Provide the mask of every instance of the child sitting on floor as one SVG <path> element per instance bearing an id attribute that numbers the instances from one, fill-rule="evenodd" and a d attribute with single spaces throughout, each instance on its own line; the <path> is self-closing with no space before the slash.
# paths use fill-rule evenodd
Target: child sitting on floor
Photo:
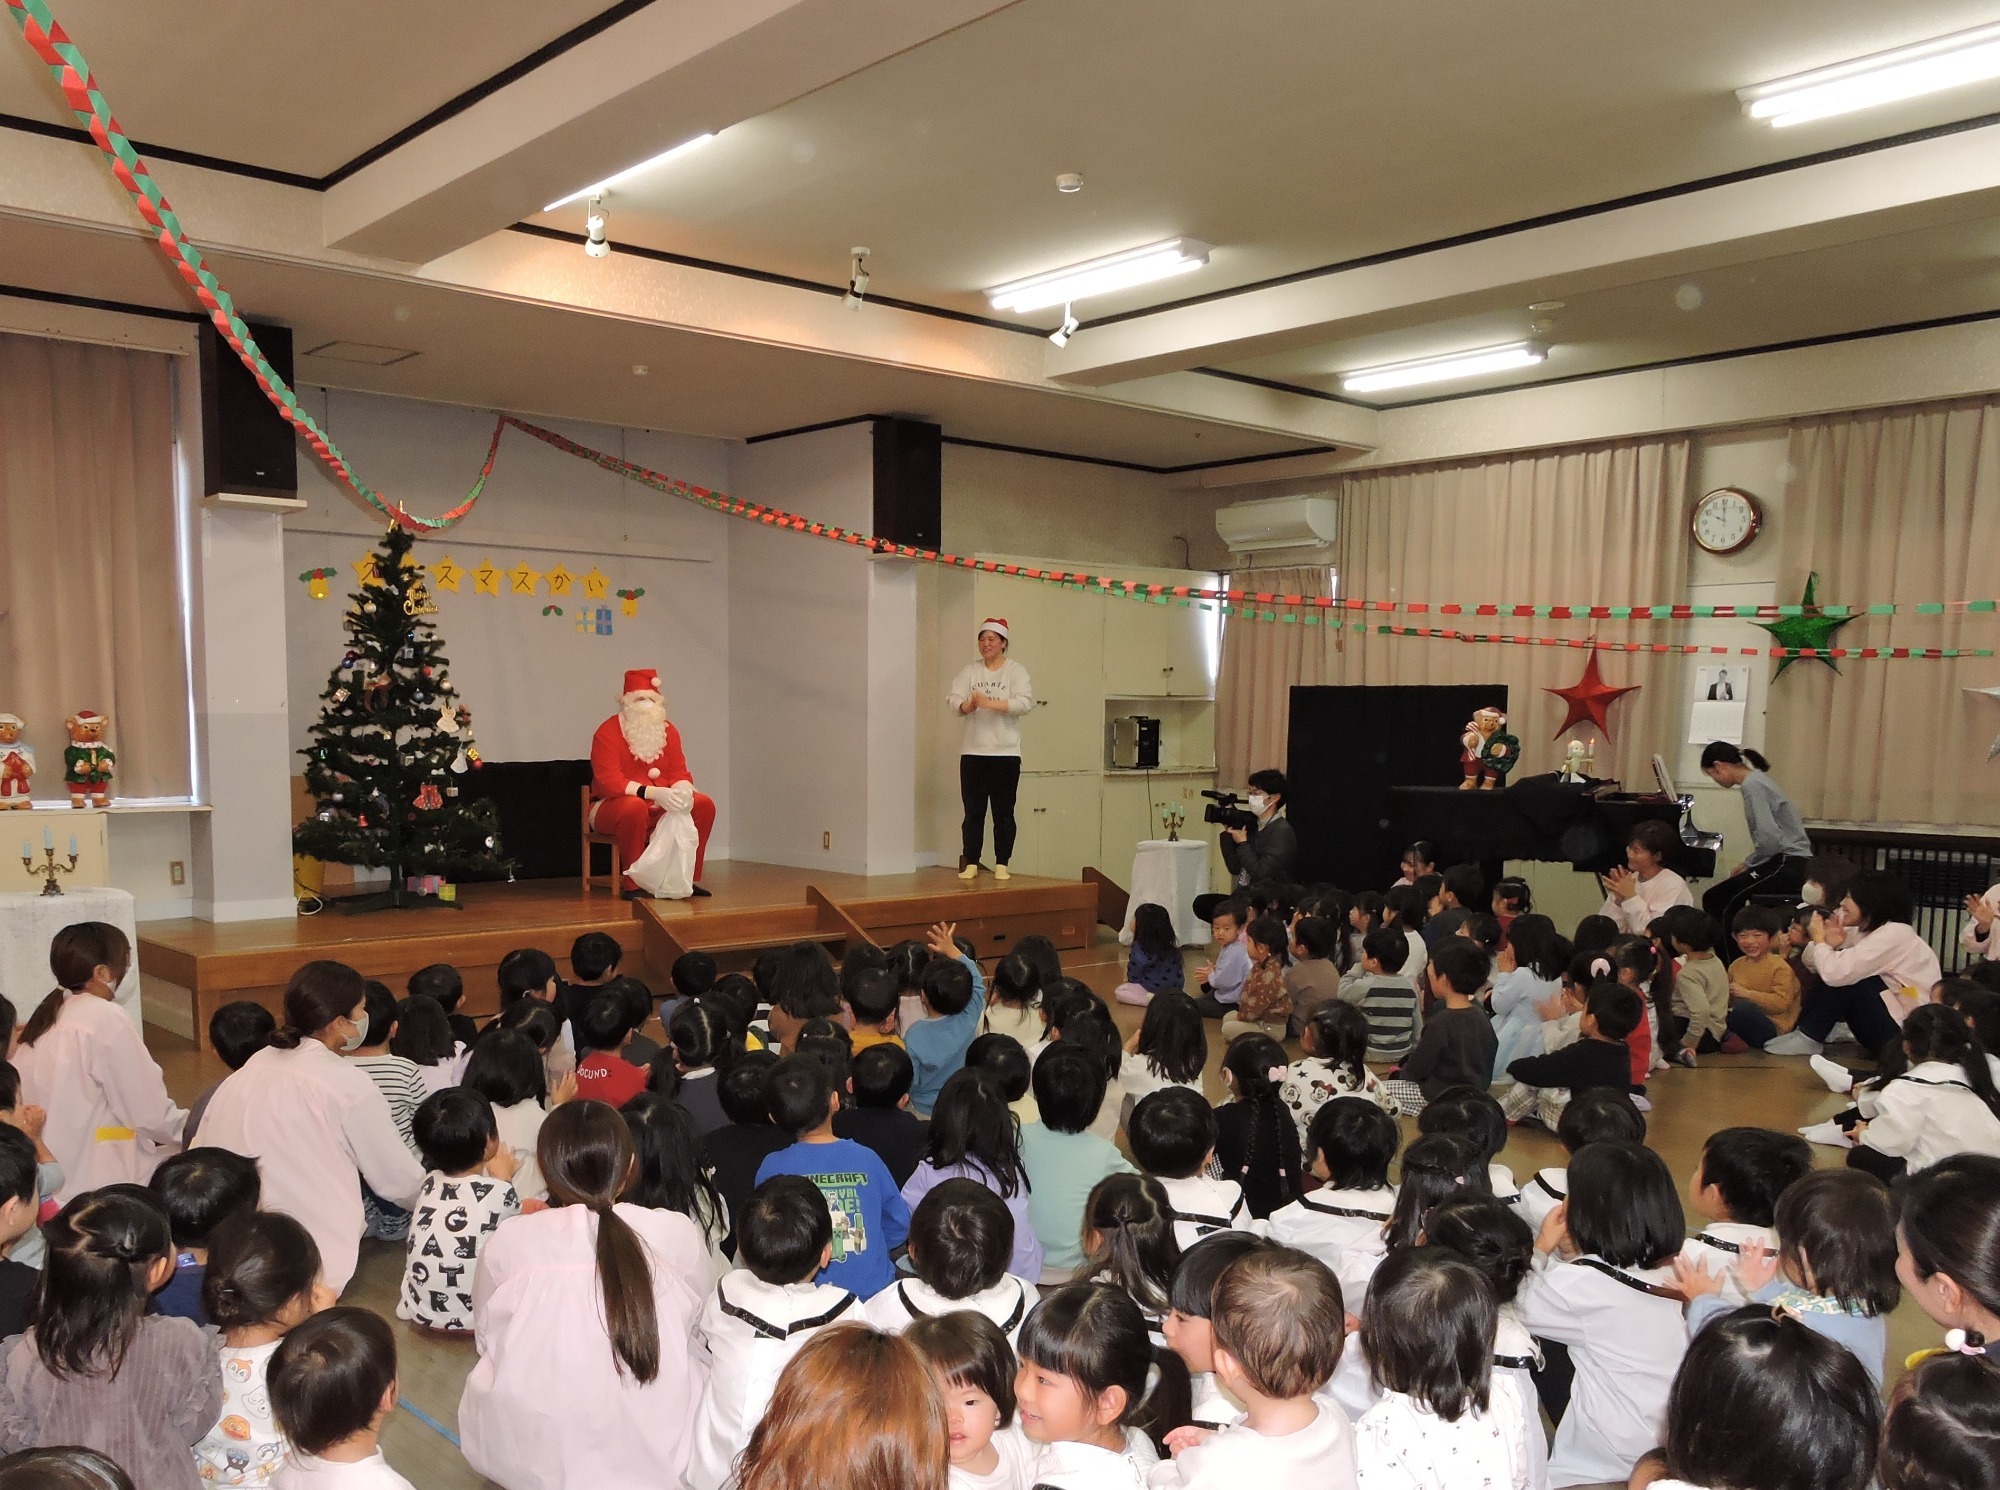
<path id="1" fill-rule="evenodd" d="M 397 1403 L 397 1357 L 394 1335 L 385 1321 L 365 1308 L 339 1307 L 320 1312 L 291 1330 L 271 1358 L 268 1377 L 271 1406 L 279 1428 L 294 1450 L 276 1476 L 276 1490 L 412 1490 L 410 1482 L 390 1467 L 380 1448 L 381 1428 Z"/>
<path id="2" fill-rule="evenodd" d="M 457 969 L 448 963 L 434 963 L 411 974 L 406 983 L 406 997 L 427 996 L 436 1001 L 445 1014 L 454 1039 L 469 1048 L 479 1033 L 477 1022 L 470 1017 L 457 1012 L 463 995 L 463 980 Z M 615 940 L 607 938 L 615 949 Z"/>
<path id="3" fill-rule="evenodd" d="M 169 1219 L 176 1253 L 173 1277 L 154 1294 L 153 1311 L 191 1319 L 200 1325 L 211 1323 L 203 1302 L 203 1285 L 211 1238 L 220 1225 L 241 1213 L 256 1211 L 261 1195 L 261 1182 L 256 1162 L 226 1149 L 207 1147 L 186 1150 L 163 1161 L 148 1184 Z"/>
<path id="4" fill-rule="evenodd" d="M 1214 1375 L 1212 1312 L 1215 1285 L 1224 1270 L 1241 1256 L 1271 1244 L 1247 1232 L 1225 1231 L 1212 1234 L 1183 1253 L 1174 1274 L 1168 1308 L 1160 1329 L 1167 1346 L 1179 1356 L 1191 1375 L 1192 1421 L 1196 1426 L 1218 1430 L 1242 1419 L 1241 1409 L 1219 1390 Z"/>
<path id="5" fill-rule="evenodd" d="M 1647 1119 L 1625 1093 L 1605 1088 L 1591 1088 L 1574 1095 L 1561 1111 L 1555 1133 L 1566 1155 L 1572 1156 L 1591 1142 L 1620 1141 L 1644 1144 Z M 1566 1166 L 1543 1167 L 1521 1187 L 1516 1203 L 1531 1232 L 1538 1232 L 1547 1215 L 1567 1198 Z"/>
<path id="6" fill-rule="evenodd" d="M 1735 917 L 1731 927 L 1740 956 L 1728 966 L 1730 1002 L 1727 1022 L 1729 1032 L 1750 1048 L 1761 1050 L 1770 1039 L 1795 1028 L 1802 1007 L 1799 981 L 1790 963 L 1774 949 L 1784 931 L 1785 919 L 1773 908 L 1747 904 Z"/>
<path id="7" fill-rule="evenodd" d="M 1431 994 L 1444 1004 L 1426 1019 L 1415 1048 L 1394 1075 L 1387 1089 L 1399 1108 L 1406 1113 L 1419 1113 L 1428 1100 L 1452 1086 L 1472 1086 L 1483 1089 L 1489 1082 L 1497 1045 L 1490 1017 L 1474 1003 L 1489 978 L 1492 958 L 1464 938 L 1447 938 L 1431 955 L 1427 973 Z"/>
<path id="8" fill-rule="evenodd" d="M 630 1006 L 617 992 L 605 991 L 594 995 L 575 1020 L 576 1032 L 581 1047 L 576 1072 L 576 1094 L 581 1098 L 602 1101 L 616 1108 L 646 1088 L 647 1070 L 628 1061 L 620 1052 L 632 1028 Z"/>
<path id="9" fill-rule="evenodd" d="M 1135 1105 L 1127 1132 L 1131 1155 L 1141 1170 L 1159 1181 L 1171 1206 L 1177 1243 L 1184 1250 L 1214 1232 L 1233 1229 L 1258 1230 L 1249 1217 L 1242 1186 L 1231 1180 L 1208 1177 L 1207 1171 L 1214 1162 L 1217 1136 L 1216 1114 L 1203 1095 L 1176 1086 L 1153 1093 Z"/>
<path id="10" fill-rule="evenodd" d="M 1710 1133 L 1688 1185 L 1689 1204 L 1703 1220 L 1702 1230 L 1687 1238 L 1680 1255 L 1714 1273 L 1734 1267 L 1746 1245 L 1772 1250 L 1776 1245 L 1771 1231 L 1780 1195 L 1814 1169 L 1810 1146 L 1798 1135 L 1739 1125 Z"/>
<path id="11" fill-rule="evenodd" d="M 1365 1064 L 1369 1035 L 1367 1019 L 1356 1006 L 1337 999 L 1314 1010 L 1306 1022 L 1301 1040 L 1302 1058 L 1292 1063 L 1280 1088 L 1280 1097 L 1294 1118 L 1303 1144 L 1315 1113 L 1328 1101 L 1341 1096 L 1359 1096 L 1386 1108 L 1391 1101 L 1381 1083 Z"/>
<path id="12" fill-rule="evenodd" d="M 1643 1008 L 1637 994 L 1620 984 L 1606 980 L 1592 984 L 1578 1027 L 1578 1040 L 1550 1053 L 1524 1056 L 1512 1062 L 1507 1071 L 1515 1084 L 1500 1104 L 1509 1119 L 1534 1120 L 1550 1130 L 1559 1124 L 1563 1110 L 1576 1093 L 1588 1090 L 1611 1090 L 1629 1103 L 1630 1052 L 1625 1039 L 1643 1020 Z"/>
<path id="13" fill-rule="evenodd" d="M 1154 1092 L 1176 1086 L 1199 1092 L 1208 1055 L 1207 1032 L 1195 1001 L 1184 993 L 1169 990 L 1155 995 L 1141 1018 L 1139 1028 L 1126 1040 L 1118 1074 L 1121 1123 L 1129 1124 L 1133 1104 Z"/>
<path id="14" fill-rule="evenodd" d="M 895 1333 L 914 1321 L 962 1311 L 974 1312 L 993 1322 L 1013 1342 L 1038 1295 L 1034 1282 L 1008 1270 L 1017 1245 L 1015 1217 L 994 1192 L 974 1179 L 947 1179 L 924 1195 L 912 1213 L 907 1252 L 914 1277 L 902 1277 L 867 1302 L 867 1316 L 876 1327 Z"/>
<path id="15" fill-rule="evenodd" d="M 1415 1046 L 1421 1024 L 1420 1000 L 1413 980 L 1399 970 L 1408 951 L 1408 942 L 1394 927 L 1378 927 L 1365 934 L 1357 967 L 1342 979 L 1340 999 L 1360 1007 L 1369 1024 L 1368 1061 L 1393 1062 L 1406 1058 Z"/>
<path id="16" fill-rule="evenodd" d="M 1397 1190 L 1388 1183 L 1388 1172 L 1401 1141 L 1397 1121 L 1373 1101 L 1349 1096 L 1332 1098 L 1315 1113 L 1306 1142 L 1312 1172 L 1323 1185 L 1270 1215 L 1268 1227 L 1271 1240 L 1305 1251 L 1333 1269 L 1350 1247 L 1365 1239 L 1378 1239 L 1395 1210 Z"/>
<path id="17" fill-rule="evenodd" d="M 511 1182 L 516 1168 L 512 1150 L 501 1144 L 490 1102 L 469 1088 L 457 1087 L 434 1094 L 419 1108 L 413 1128 L 427 1171 L 413 1214 L 396 1316 L 423 1327 L 453 1333 L 470 1333 L 473 1323 L 473 1301 L 481 1250 L 502 1221 L 520 1213 L 520 1200 Z"/>
<path id="18" fill-rule="evenodd" d="M 835 1135 L 856 1141 L 873 1150 L 882 1161 L 899 1188 L 908 1182 L 923 1158 L 928 1140 L 928 1126 L 909 1111 L 909 1093 L 913 1075 L 911 1061 L 900 1043 L 881 1042 L 855 1053 L 848 1070 L 853 1101 L 834 1118 Z"/>
<path id="19" fill-rule="evenodd" d="M 1225 1040 L 1247 1033 L 1260 1033 L 1281 1041 L 1286 1037 L 1292 1008 L 1290 991 L 1285 978 L 1289 960 L 1290 939 L 1283 921 L 1263 915 L 1247 924 L 1241 938 L 1251 967 L 1235 1009 L 1224 1015 L 1221 1031 Z"/>
<path id="20" fill-rule="evenodd" d="M 1018 1367 L 1009 1339 L 989 1318 L 966 1310 L 916 1320 L 907 1331 L 909 1340 L 929 1359 L 943 1389 L 950 1440 L 950 1490 L 1018 1490 L 1033 1483 L 1034 1447 L 1017 1431 L 1011 1431 L 1016 1409 L 1015 1381 Z"/>
<path id="21" fill-rule="evenodd" d="M 1114 997 L 1121 1003 L 1144 1006 L 1157 994 L 1170 991 L 1185 992 L 1185 974 L 1183 961 L 1171 915 L 1164 906 L 1148 902 L 1136 906 L 1133 915 L 1131 952 L 1128 956 L 1125 981 L 1114 991 Z"/>

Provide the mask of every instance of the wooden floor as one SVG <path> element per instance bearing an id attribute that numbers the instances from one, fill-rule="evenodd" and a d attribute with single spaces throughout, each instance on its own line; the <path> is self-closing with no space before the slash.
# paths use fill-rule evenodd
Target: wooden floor
<path id="1" fill-rule="evenodd" d="M 1804 1061 L 1747 1055 L 1703 1057 L 1698 1070 L 1673 1070 L 1654 1079 L 1649 1141 L 1683 1181 L 1692 1173 L 1707 1134 L 1726 1125 L 1751 1124 L 1786 1130 L 1827 1117 L 1845 1104 L 1814 1077 Z M 409 1409 L 392 1415 L 383 1439 L 390 1463 L 424 1490 L 471 1490 L 487 1484 L 466 1466 L 450 1442 L 416 1414 L 432 1419 L 446 1432 L 456 1432 L 458 1395 L 476 1357 L 473 1345 L 419 1336 L 392 1318 L 402 1262 L 400 1247 L 363 1242 L 359 1269 L 342 1301 L 373 1308 L 394 1323 L 401 1349 L 401 1392 Z M 147 1034 L 176 1097 L 185 1102 L 224 1072 L 214 1056 L 151 1027 Z M 1124 950 L 1102 930 L 1093 946 L 1064 956 L 1067 971 L 1105 994 L 1123 979 Z M 1888 1381 L 1893 1386 L 1907 1353 L 1936 1344 L 1938 1329 L 1907 1300 L 1891 1319 Z M 1564 1162 L 1558 1144 L 1537 1128 L 1517 1128 L 1502 1158 L 1523 1181 L 1542 1166 Z M 1207 1081 L 1212 1100 L 1223 1099 L 1217 1067 L 1221 1049 L 1218 1030 L 1211 1026 L 1211 1061 Z M 1136 1026 L 1139 1011 L 1112 1005 L 1127 1031 Z M 1821 1165 L 1836 1166 L 1842 1161 L 1837 1150 L 1815 1149 Z M 1403 1120 L 1406 1139 L 1415 1135 L 1414 1122 Z M 1203 959 L 1190 951 L 1189 968 Z"/>

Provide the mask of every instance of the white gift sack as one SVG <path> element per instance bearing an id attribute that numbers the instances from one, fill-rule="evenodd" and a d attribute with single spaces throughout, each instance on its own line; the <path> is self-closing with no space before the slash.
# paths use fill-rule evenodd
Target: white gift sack
<path id="1" fill-rule="evenodd" d="M 699 845 L 699 835 L 690 812 L 669 810 L 664 813 L 655 827 L 645 850 L 624 872 L 640 887 L 657 898 L 686 899 L 692 895 L 693 878 Z"/>

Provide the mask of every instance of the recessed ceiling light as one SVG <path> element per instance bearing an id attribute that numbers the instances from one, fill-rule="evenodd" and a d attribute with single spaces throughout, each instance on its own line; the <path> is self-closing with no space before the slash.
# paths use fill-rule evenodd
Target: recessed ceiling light
<path id="1" fill-rule="evenodd" d="M 1079 173 L 1062 173 L 1056 179 L 1056 184 L 1059 192 L 1067 194 L 1080 192 L 1083 187 L 1083 176 Z"/>
<path id="2" fill-rule="evenodd" d="M 1463 378 L 1535 365 L 1546 360 L 1547 346 L 1535 341 L 1519 341 L 1360 369 L 1341 374 L 1343 391 L 1358 393 L 1375 392 Z"/>
<path id="3" fill-rule="evenodd" d="M 1782 128 L 2000 77 L 2000 22 L 1736 90 L 1746 115 Z"/>
<path id="4" fill-rule="evenodd" d="M 644 377 L 649 374 L 649 368 L 648 364 L 638 363 L 631 366 L 632 375 Z"/>
<path id="5" fill-rule="evenodd" d="M 595 195 L 600 195 L 650 169 L 703 147 L 712 142 L 715 137 L 714 133 L 704 133 L 623 170 L 611 177 L 573 192 L 544 208 L 544 212 L 551 212 L 571 203 Z"/>
<path id="6" fill-rule="evenodd" d="M 1558 299 L 1552 299 L 1532 303 L 1526 308 L 1532 313 L 1551 313 L 1565 309 L 1566 302 Z"/>
<path id="7" fill-rule="evenodd" d="M 1059 305 L 1197 270 L 1208 262 L 1211 246 L 1193 239 L 1178 238 L 1109 255 L 1004 284 L 986 292 L 994 309 L 1022 312 Z"/>

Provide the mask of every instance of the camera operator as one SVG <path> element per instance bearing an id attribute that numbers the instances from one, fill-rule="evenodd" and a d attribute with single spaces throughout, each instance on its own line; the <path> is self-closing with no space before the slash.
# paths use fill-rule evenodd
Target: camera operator
<path id="1" fill-rule="evenodd" d="M 1299 846 L 1294 829 L 1283 815 L 1287 783 L 1284 773 L 1273 768 L 1253 772 L 1248 779 L 1247 806 L 1255 825 L 1225 827 L 1219 845 L 1231 877 L 1232 891 L 1255 884 L 1290 883 L 1295 877 Z M 1206 895 L 1195 898 L 1193 908 L 1197 917 L 1207 922 L 1226 895 Z"/>

